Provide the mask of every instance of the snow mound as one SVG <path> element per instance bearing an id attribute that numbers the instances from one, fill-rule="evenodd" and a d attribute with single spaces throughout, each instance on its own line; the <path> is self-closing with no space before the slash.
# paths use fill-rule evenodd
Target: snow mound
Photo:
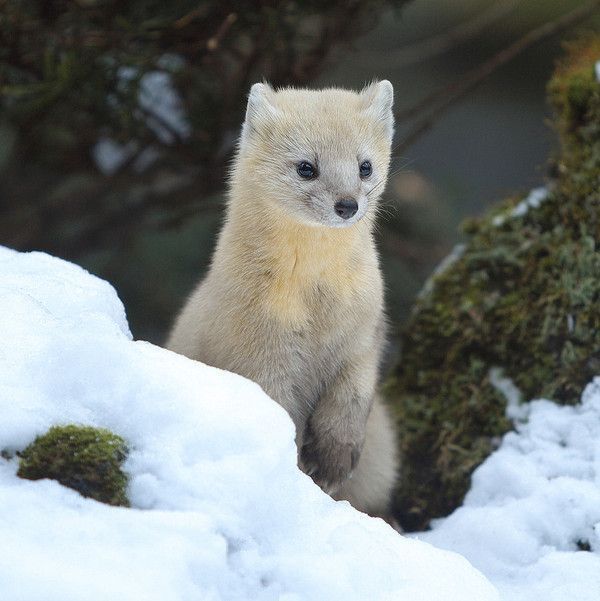
<path id="1" fill-rule="evenodd" d="M 546 400 L 535 401 L 527 406 L 529 414 L 526 422 L 517 424 L 517 431 L 506 434 L 500 447 L 473 475 L 472 486 L 463 506 L 446 519 L 438 521 L 432 532 L 423 534 L 421 538 L 437 546 L 462 553 L 497 586 L 503 599 L 514 601 L 596 601 L 600 598 L 600 378 L 596 378 L 584 391 L 581 404 L 574 407 L 557 405 Z"/>
<path id="2" fill-rule="evenodd" d="M 293 426 L 286 413 L 255 384 L 234 374 L 211 368 L 152 345 L 131 340 L 123 307 L 111 286 L 77 267 L 39 253 L 21 254 L 0 248 L 0 436 L 0 449 L 18 452 L 53 425 L 71 423 L 104 427 L 125 438 L 131 449 L 125 467 L 130 479 L 129 495 L 133 508 L 110 507 L 82 497 L 53 481 L 29 481 L 16 478 L 16 461 L 0 459 L 0 586 L 3 601 L 104 601 L 109 598 L 137 601 L 182 601 L 231 599 L 330 600 L 492 601 L 498 598 L 494 587 L 461 556 L 399 535 L 383 522 L 360 514 L 343 502 L 334 502 L 297 469 Z"/>

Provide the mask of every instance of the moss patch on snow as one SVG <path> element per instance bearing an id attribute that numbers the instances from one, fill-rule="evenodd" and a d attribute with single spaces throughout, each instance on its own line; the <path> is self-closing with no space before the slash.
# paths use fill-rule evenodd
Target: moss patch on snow
<path id="1" fill-rule="evenodd" d="M 87 497 L 112 505 L 129 506 L 126 494 L 127 478 L 120 468 L 127 455 L 127 448 L 123 439 L 105 429 L 72 425 L 52 427 L 46 434 L 40 436 L 19 455 L 19 467 L 17 475 L 23 478 L 34 480 L 45 478 L 53 479 Z"/>
<path id="2" fill-rule="evenodd" d="M 500 436 L 512 427 L 506 416 L 506 398 L 489 377 L 492 369 L 497 367 L 518 386 L 525 400 L 541 396 L 563 403 L 577 403 L 583 388 L 600 369 L 600 85 L 595 76 L 595 63 L 600 57 L 600 37 L 593 36 L 568 47 L 568 57 L 558 66 L 548 88 L 562 147 L 555 180 L 549 183 L 546 197 L 538 191 L 535 198 L 511 197 L 483 218 L 470 221 L 463 227 L 469 239 L 462 252 L 446 269 L 434 274 L 415 306 L 403 335 L 401 363 L 385 389 L 396 410 L 401 430 L 402 474 L 395 505 L 398 520 L 409 530 L 425 528 L 432 518 L 446 515 L 460 504 L 468 488 L 472 471 L 491 453 Z"/>

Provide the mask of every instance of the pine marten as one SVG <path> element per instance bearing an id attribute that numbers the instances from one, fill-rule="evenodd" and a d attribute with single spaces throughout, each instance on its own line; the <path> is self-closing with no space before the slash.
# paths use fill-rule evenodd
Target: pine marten
<path id="1" fill-rule="evenodd" d="M 398 468 L 395 428 L 376 392 L 386 327 L 383 305 L 383 283 L 372 233 L 379 199 L 386 183 L 393 131 L 393 88 L 389 81 L 380 81 L 357 93 L 341 89 L 310 90 L 289 88 L 276 90 L 261 82 L 251 86 L 246 116 L 231 174 L 227 214 L 208 273 L 194 291 L 175 322 L 167 347 L 207 364 L 238 373 L 254 381 L 287 410 L 295 424 L 300 467 L 326 492 L 370 514 L 386 516 Z"/>

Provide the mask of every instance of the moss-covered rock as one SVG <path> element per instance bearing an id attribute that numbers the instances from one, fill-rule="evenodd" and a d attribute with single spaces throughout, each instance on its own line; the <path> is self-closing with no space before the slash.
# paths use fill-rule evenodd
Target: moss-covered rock
<path id="1" fill-rule="evenodd" d="M 506 399 L 495 384 L 492 368 L 498 368 L 516 384 L 525 400 L 541 396 L 563 403 L 577 403 L 584 385 L 600 372 L 600 87 L 593 66 L 600 57 L 600 36 L 570 46 L 567 59 L 559 65 L 548 87 L 562 148 L 554 181 L 548 183 L 546 191 L 537 190 L 525 198 L 510 198 L 484 217 L 464 224 L 468 241 L 451 264 L 434 274 L 416 304 L 403 335 L 402 360 L 387 388 L 400 422 L 403 469 L 396 505 L 397 516 L 407 529 L 425 528 L 431 518 L 446 515 L 462 501 L 475 467 L 492 451 L 500 436 L 512 427 L 506 416 Z"/>
<path id="2" fill-rule="evenodd" d="M 104 429 L 71 425 L 52 427 L 46 434 L 40 436 L 19 455 L 19 467 L 17 475 L 23 478 L 34 480 L 45 478 L 53 479 L 87 497 L 112 505 L 129 506 L 126 492 L 127 478 L 120 468 L 127 454 L 127 446 L 122 438 Z"/>

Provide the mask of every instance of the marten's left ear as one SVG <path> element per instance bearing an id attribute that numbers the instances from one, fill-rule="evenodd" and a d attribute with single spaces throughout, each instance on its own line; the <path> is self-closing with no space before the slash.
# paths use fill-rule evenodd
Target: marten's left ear
<path id="1" fill-rule="evenodd" d="M 251 88 L 249 93 L 245 120 L 243 126 L 243 137 L 247 139 L 251 132 L 260 128 L 260 124 L 268 121 L 270 117 L 276 116 L 277 110 L 273 103 L 273 97 L 275 93 L 272 87 L 266 83 L 255 83 Z"/>
<path id="2" fill-rule="evenodd" d="M 393 102 L 393 85 L 387 80 L 383 80 L 372 84 L 362 90 L 361 95 L 364 100 L 366 111 L 376 120 L 383 124 L 388 135 L 391 139 L 394 132 L 394 119 L 392 110 Z"/>

